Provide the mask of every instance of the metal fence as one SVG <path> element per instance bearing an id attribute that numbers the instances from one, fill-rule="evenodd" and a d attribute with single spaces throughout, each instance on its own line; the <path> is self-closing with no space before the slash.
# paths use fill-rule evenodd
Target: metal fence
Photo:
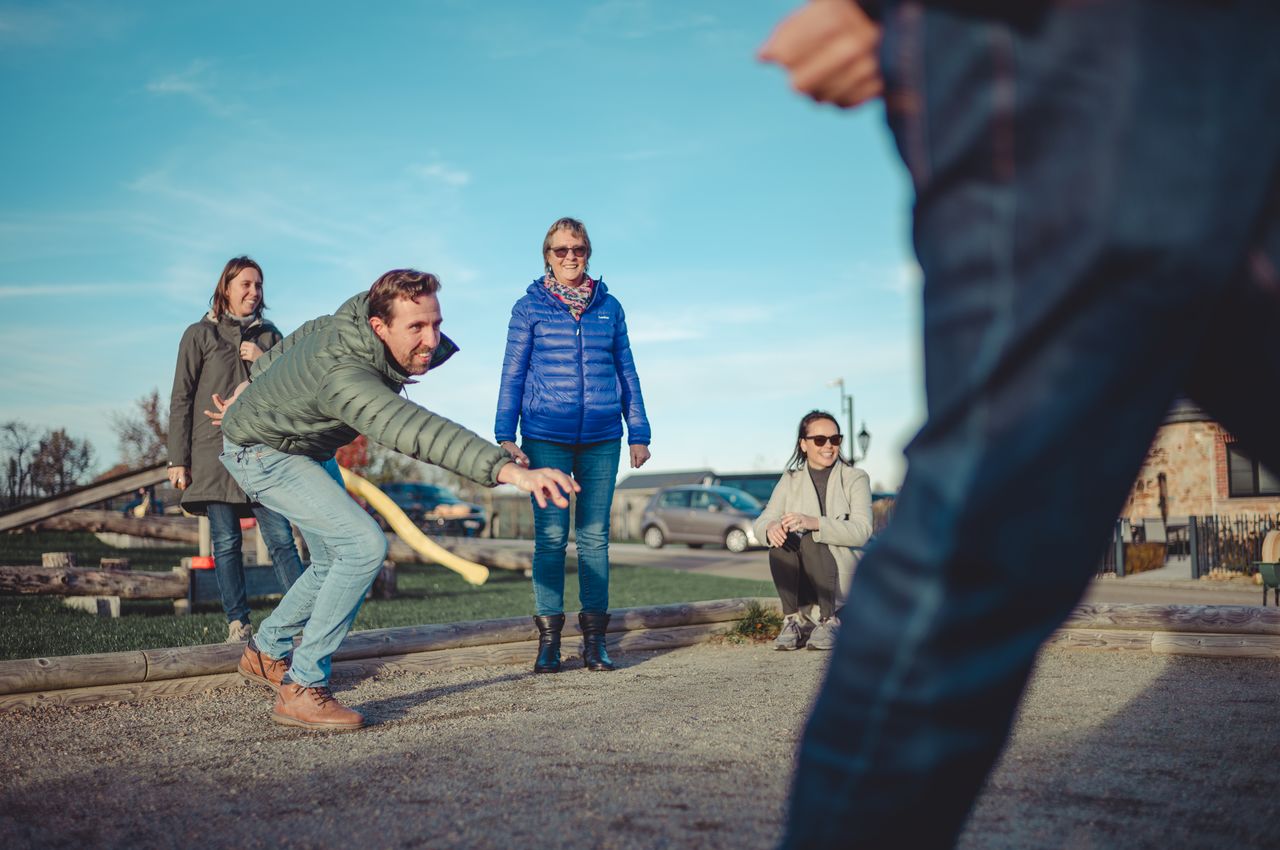
<path id="1" fill-rule="evenodd" d="M 1191 578 L 1208 575 L 1213 569 L 1249 575 L 1257 572 L 1256 562 L 1260 561 L 1263 540 L 1268 532 L 1280 528 L 1280 514 L 1251 514 L 1231 516 L 1190 516 L 1183 522 L 1165 524 L 1157 520 L 1149 520 L 1158 532 L 1153 534 L 1144 521 L 1131 525 L 1127 519 L 1118 519 L 1113 528 L 1112 538 L 1098 566 L 1098 574 L 1111 573 L 1121 577 L 1125 575 L 1125 544 L 1133 542 L 1164 542 L 1166 546 L 1166 560 L 1189 557 Z"/>
<path id="2" fill-rule="evenodd" d="M 1261 559 L 1262 542 L 1268 532 L 1280 527 L 1280 515 L 1242 515 L 1230 517 L 1212 516 L 1193 518 L 1197 524 L 1196 545 L 1193 551 L 1193 576 L 1207 575 L 1210 570 L 1219 569 L 1248 575 L 1258 571 L 1254 563 Z"/>

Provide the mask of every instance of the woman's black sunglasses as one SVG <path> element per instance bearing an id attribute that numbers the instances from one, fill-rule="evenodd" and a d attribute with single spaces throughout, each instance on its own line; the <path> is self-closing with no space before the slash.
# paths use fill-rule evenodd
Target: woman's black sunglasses
<path id="1" fill-rule="evenodd" d="M 804 439 L 810 440 L 816 447 L 824 447 L 829 439 L 834 447 L 839 447 L 842 440 L 842 434 L 837 434 L 829 437 L 825 435 L 806 436 Z"/>

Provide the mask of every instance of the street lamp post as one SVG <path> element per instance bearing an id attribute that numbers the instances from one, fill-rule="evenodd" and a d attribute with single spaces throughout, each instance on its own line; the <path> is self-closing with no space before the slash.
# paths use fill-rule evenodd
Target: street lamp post
<path id="1" fill-rule="evenodd" d="M 835 386 L 839 388 L 841 397 L 841 408 L 846 417 L 848 426 L 847 434 L 850 441 L 848 451 L 850 463 L 856 463 L 866 458 L 871 436 L 868 432 L 864 421 L 861 431 L 856 434 L 856 438 L 860 454 L 855 454 L 853 442 L 854 438 L 854 400 L 852 395 L 846 391 L 844 378 L 842 377 L 830 382 L 829 386 Z"/>

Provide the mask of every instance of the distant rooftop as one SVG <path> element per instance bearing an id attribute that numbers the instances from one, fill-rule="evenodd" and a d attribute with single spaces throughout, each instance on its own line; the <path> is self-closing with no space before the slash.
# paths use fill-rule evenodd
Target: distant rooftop
<path id="1" fill-rule="evenodd" d="M 690 484 L 699 484 L 708 479 L 714 477 L 715 473 L 709 469 L 700 470 L 645 473 L 633 473 L 619 483 L 616 490 L 651 489 Z"/>

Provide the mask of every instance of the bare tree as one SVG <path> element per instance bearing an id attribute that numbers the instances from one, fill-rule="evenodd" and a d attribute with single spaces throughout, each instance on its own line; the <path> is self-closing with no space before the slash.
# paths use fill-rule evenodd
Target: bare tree
<path id="1" fill-rule="evenodd" d="M 11 420 L 0 424 L 0 450 L 3 454 L 1 473 L 4 486 L 3 495 L 6 507 L 13 507 L 31 498 L 34 494 L 31 476 L 31 465 L 37 450 L 39 440 L 36 428 L 18 420 Z"/>
<path id="2" fill-rule="evenodd" d="M 48 496 L 60 493 L 78 484 L 92 464 L 93 452 L 88 440 L 79 441 L 68 435 L 64 428 L 47 433 L 40 441 L 30 467 L 32 480 L 36 491 Z"/>
<path id="3" fill-rule="evenodd" d="M 133 409 L 125 413 L 112 415 L 113 427 L 117 434 L 122 461 L 131 469 L 138 469 L 153 465 L 165 459 L 167 455 L 168 423 L 168 410 L 157 389 L 153 389 L 150 393 L 136 400 Z"/>

